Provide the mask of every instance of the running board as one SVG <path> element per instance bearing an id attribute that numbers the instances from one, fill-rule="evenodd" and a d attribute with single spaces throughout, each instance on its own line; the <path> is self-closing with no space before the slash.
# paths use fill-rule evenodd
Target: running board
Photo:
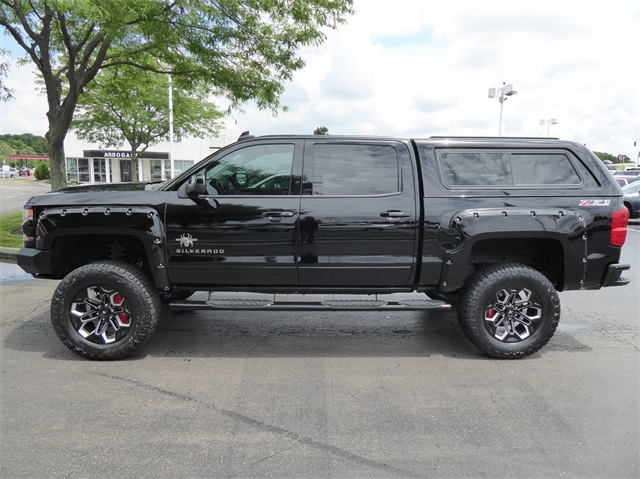
<path id="1" fill-rule="evenodd" d="M 191 301 L 187 300 L 173 302 L 169 305 L 172 310 L 213 310 L 232 311 L 245 310 L 294 311 L 404 311 L 439 310 L 450 310 L 452 305 L 440 300 L 424 299 L 391 301 L 377 300 L 335 300 L 313 301 L 273 301 L 265 299 L 217 299 L 204 301 Z"/>

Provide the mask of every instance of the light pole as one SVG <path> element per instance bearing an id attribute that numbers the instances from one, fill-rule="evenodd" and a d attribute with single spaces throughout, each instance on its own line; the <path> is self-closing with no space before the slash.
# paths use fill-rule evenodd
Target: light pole
<path id="1" fill-rule="evenodd" d="M 501 131 L 503 112 L 503 104 L 508 98 L 510 96 L 517 94 L 517 91 L 513 90 L 513 84 L 506 85 L 504 81 L 502 87 L 490 88 L 488 91 L 488 98 L 498 98 L 500 104 L 500 108 L 499 129 L 498 136 L 501 136 Z"/>
<path id="2" fill-rule="evenodd" d="M 173 95 L 172 78 L 170 73 L 168 76 L 168 89 L 169 111 L 169 140 L 170 172 L 170 178 L 173 179 L 175 170 L 175 163 L 173 151 L 174 136 L 173 107 Z M 164 181 L 164 178 L 161 179 Z"/>
<path id="3" fill-rule="evenodd" d="M 559 123 L 557 119 L 553 118 L 552 119 L 544 120 L 545 119 L 540 120 L 540 124 L 541 126 L 546 125 L 547 127 L 547 135 L 545 136 L 549 137 L 550 135 L 550 125 L 554 125 Z"/>

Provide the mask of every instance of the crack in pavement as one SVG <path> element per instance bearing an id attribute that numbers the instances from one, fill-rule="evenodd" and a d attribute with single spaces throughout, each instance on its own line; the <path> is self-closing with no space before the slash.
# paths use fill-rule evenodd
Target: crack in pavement
<path id="1" fill-rule="evenodd" d="M 261 430 L 284 437 L 317 450 L 354 463 L 384 471 L 395 477 L 424 478 L 424 476 L 357 455 L 335 446 L 316 441 L 311 438 L 286 429 L 251 418 L 230 410 L 224 409 L 192 397 L 128 378 L 92 371 L 95 375 L 136 386 L 165 396 L 200 406 L 228 417 L 237 420 Z"/>
<path id="2" fill-rule="evenodd" d="M 293 449 L 294 445 L 292 445 L 282 450 L 275 451 L 268 455 L 258 460 L 253 462 L 249 467 L 242 471 L 234 474 L 228 475 L 226 479 L 232 479 L 236 477 L 241 477 L 240 475 L 248 470 L 250 470 L 259 464 L 278 455 Z"/>

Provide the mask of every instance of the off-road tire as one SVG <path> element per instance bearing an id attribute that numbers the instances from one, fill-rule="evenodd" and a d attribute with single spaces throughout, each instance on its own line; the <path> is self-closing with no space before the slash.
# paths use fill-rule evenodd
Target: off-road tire
<path id="1" fill-rule="evenodd" d="M 86 358 L 100 360 L 122 359 L 131 356 L 144 344 L 155 330 L 159 319 L 160 303 L 158 293 L 149 279 L 142 271 L 126 263 L 114 261 L 103 261 L 88 264 L 78 268 L 67 275 L 56 288 L 51 301 L 51 319 L 54 330 L 63 343 L 75 353 Z"/>
<path id="2" fill-rule="evenodd" d="M 469 279 L 460 296 L 458 306 L 458 319 L 465 336 L 482 352 L 492 357 L 506 359 L 516 359 L 526 357 L 540 350 L 552 337 L 559 323 L 561 309 L 558 294 L 551 282 L 540 272 L 527 266 L 515 263 L 504 263 L 484 266 Z"/>

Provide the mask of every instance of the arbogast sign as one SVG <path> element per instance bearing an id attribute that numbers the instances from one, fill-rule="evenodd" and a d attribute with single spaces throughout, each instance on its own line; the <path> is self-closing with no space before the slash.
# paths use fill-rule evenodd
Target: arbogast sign
<path id="1" fill-rule="evenodd" d="M 125 159 L 132 159 L 132 152 L 124 150 L 84 150 L 83 153 L 84 157 L 91 158 L 102 158 Z M 146 151 L 138 154 L 138 158 L 143 159 L 169 159 L 169 152 L 158 152 Z"/>
<path id="2" fill-rule="evenodd" d="M 111 151 L 105 151 L 104 153 L 104 157 L 107 158 L 132 158 L 132 154 L 131 152 Z"/>

